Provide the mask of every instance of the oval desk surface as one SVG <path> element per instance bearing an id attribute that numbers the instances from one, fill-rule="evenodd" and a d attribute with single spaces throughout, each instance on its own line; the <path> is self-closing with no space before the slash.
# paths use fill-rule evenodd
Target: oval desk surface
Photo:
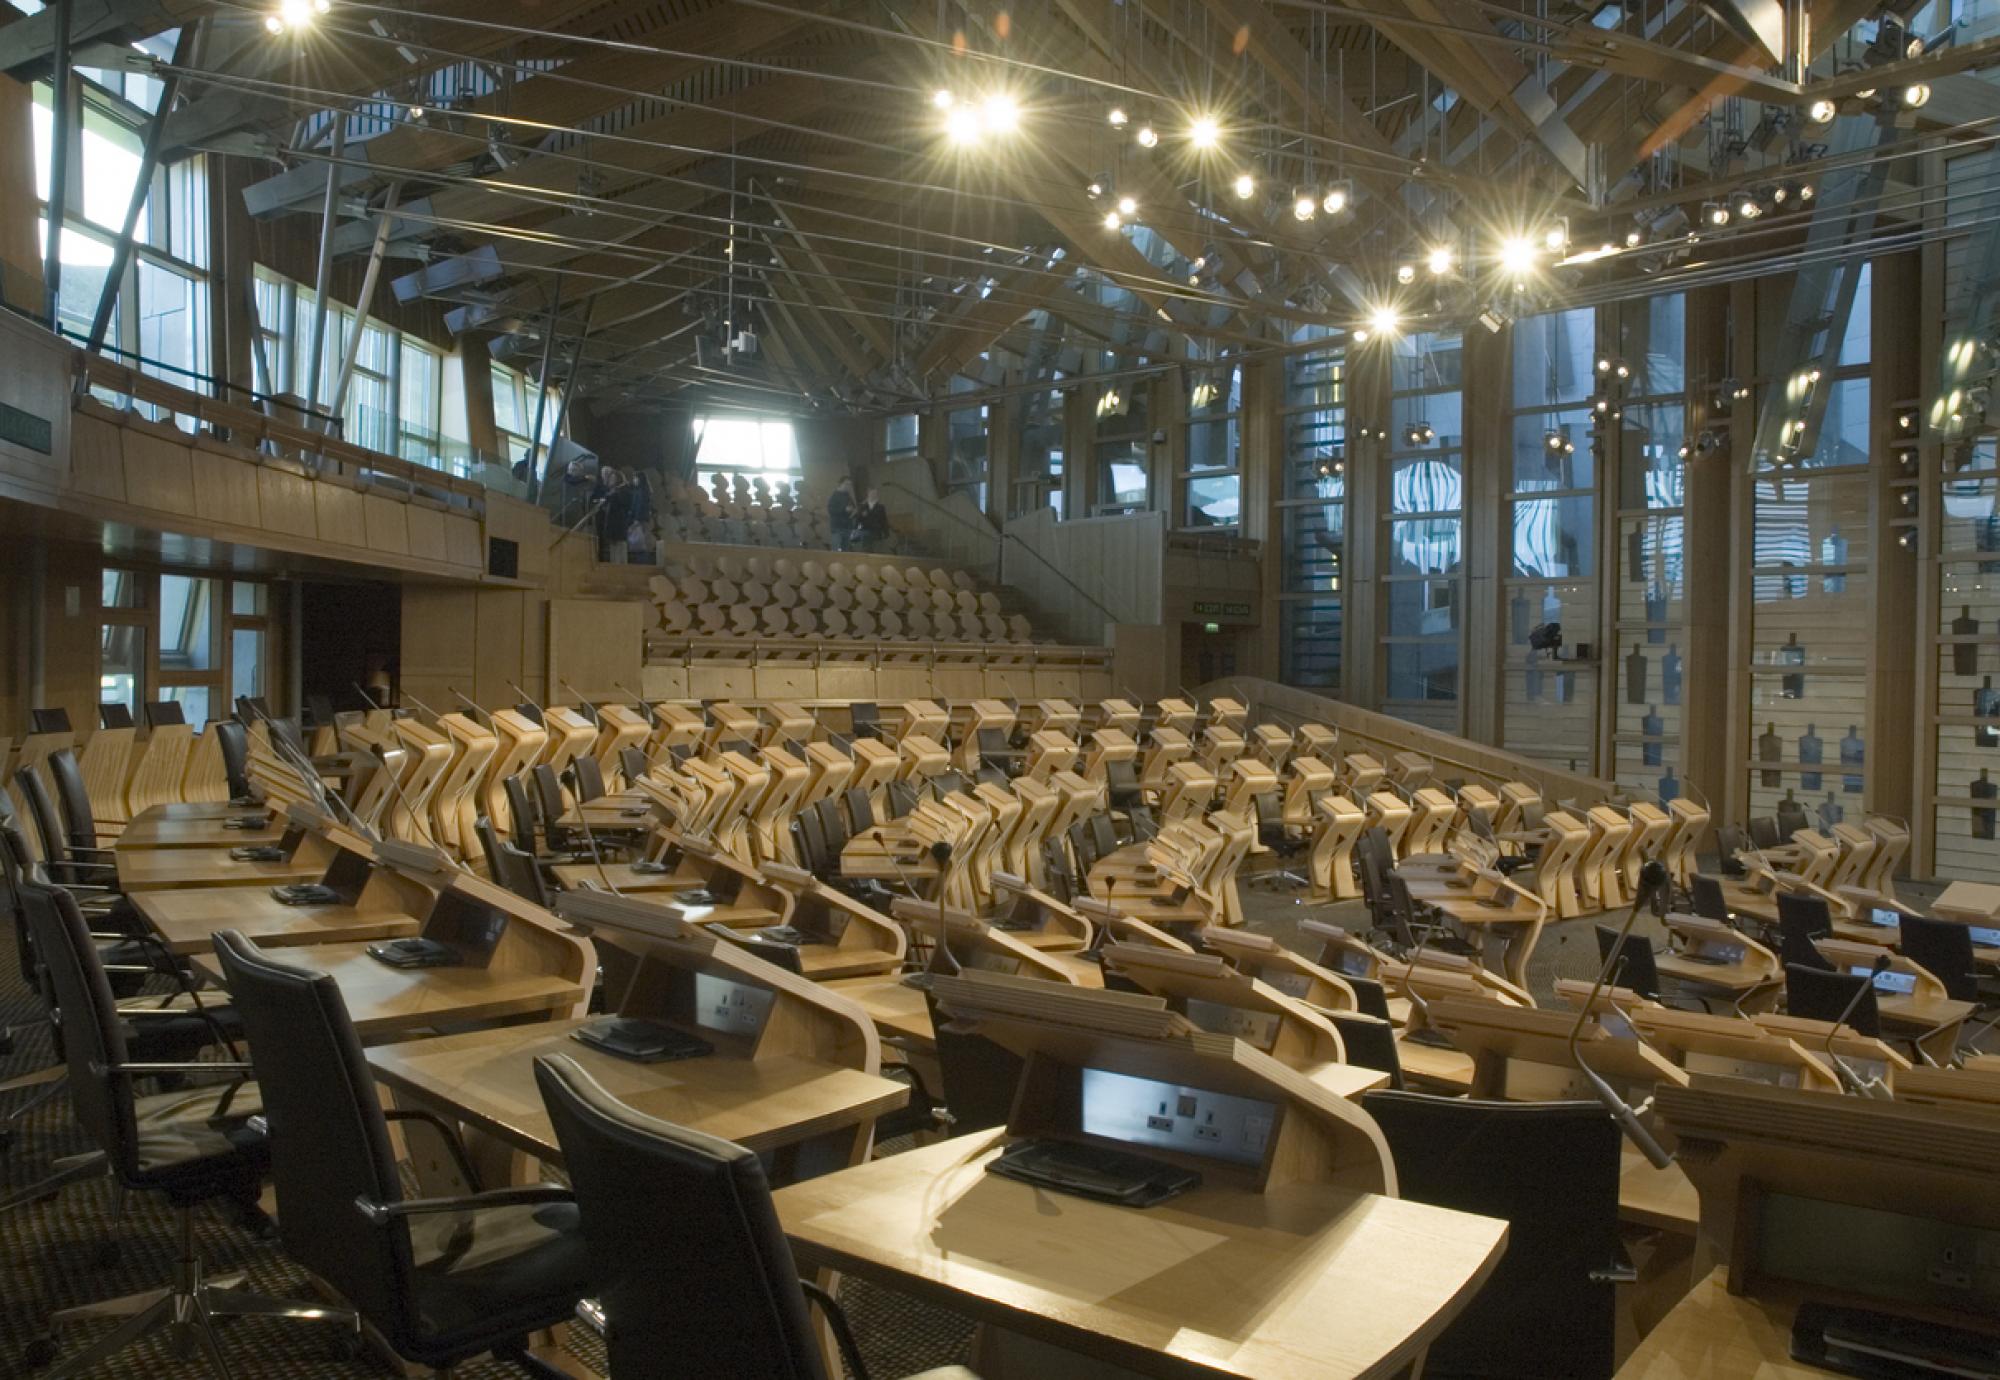
<path id="1" fill-rule="evenodd" d="M 1293 1185 L 1260 1195 L 1214 1174 L 1203 1186 L 1152 1209 L 1131 1209 L 1047 1191 L 982 1172 L 1005 1134 L 997 1129 L 898 1154 L 782 1189 L 775 1195 L 781 1219 L 802 1263 L 838 1269 L 924 1295 L 983 1320 L 1145 1374 L 1295 1380 L 1388 1375 L 1407 1363 L 1467 1302 L 1500 1258 L 1507 1234 L 1506 1222 L 1330 1185 Z"/>

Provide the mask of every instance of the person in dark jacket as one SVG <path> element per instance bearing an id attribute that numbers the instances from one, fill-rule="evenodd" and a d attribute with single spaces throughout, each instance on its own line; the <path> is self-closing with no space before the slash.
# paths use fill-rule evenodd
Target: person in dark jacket
<path id="1" fill-rule="evenodd" d="M 855 524 L 855 496 L 851 477 L 843 477 L 828 498 L 827 511 L 831 536 L 835 549 L 845 551 Z"/>
<path id="2" fill-rule="evenodd" d="M 881 499 L 879 489 L 870 489 L 858 519 L 858 529 L 867 550 L 879 551 L 886 545 L 890 532 L 888 512 Z"/>

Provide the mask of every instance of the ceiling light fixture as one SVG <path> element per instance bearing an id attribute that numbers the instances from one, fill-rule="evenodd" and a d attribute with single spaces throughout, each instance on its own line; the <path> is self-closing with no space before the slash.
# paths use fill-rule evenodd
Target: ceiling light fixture
<path id="1" fill-rule="evenodd" d="M 982 123 L 989 132 L 1010 133 L 1017 129 L 1019 122 L 1019 108 L 1013 97 L 1006 93 L 995 93 L 986 97 L 981 106 Z"/>
<path id="2" fill-rule="evenodd" d="M 1399 314 L 1393 306 L 1384 305 L 1375 309 L 1371 314 L 1370 325 L 1374 333 L 1386 335 L 1395 332 L 1400 323 Z"/>
<path id="3" fill-rule="evenodd" d="M 1455 252 L 1448 246 L 1433 246 L 1427 253 L 1426 260 L 1427 267 L 1433 276 L 1445 276 L 1452 272 L 1456 262 Z"/>
<path id="4" fill-rule="evenodd" d="M 1219 124 L 1214 117 L 1206 115 L 1194 117 L 1190 125 L 1188 137 L 1193 146 L 1199 149 L 1211 149 L 1217 145 L 1221 136 Z"/>
<path id="5" fill-rule="evenodd" d="M 1396 277 L 1399 284 L 1407 285 L 1415 281 L 1416 269 L 1413 264 L 1405 263 L 1399 265 L 1396 270 Z"/>
<path id="6" fill-rule="evenodd" d="M 1310 191 L 1303 189 L 1295 189 L 1292 214 L 1299 221 L 1309 221 L 1315 216 L 1319 203 Z"/>
<path id="7" fill-rule="evenodd" d="M 1502 242 L 1499 251 L 1499 264 L 1506 273 L 1518 276 L 1532 271 L 1537 261 L 1537 251 L 1533 243 L 1524 237 L 1510 237 Z"/>
<path id="8" fill-rule="evenodd" d="M 1159 140 L 1158 132 L 1149 124 L 1141 124 L 1137 130 L 1135 136 L 1136 140 L 1140 146 L 1151 149 L 1156 146 Z"/>
<path id="9" fill-rule="evenodd" d="M 951 89 L 939 87 L 932 93 L 931 102 L 934 107 L 939 110 L 947 110 L 955 104 L 956 98 Z"/>
<path id="10" fill-rule="evenodd" d="M 1238 173 L 1234 180 L 1232 186 L 1235 197 L 1240 200 L 1246 200 L 1254 195 L 1256 188 L 1255 178 L 1248 172 Z"/>
<path id="11" fill-rule="evenodd" d="M 1820 98 L 1810 103 L 1807 110 L 1808 119 L 1815 124 L 1828 124 L 1837 116 L 1837 105 L 1832 99 Z"/>
<path id="12" fill-rule="evenodd" d="M 1347 186 L 1343 184 L 1335 184 L 1327 189 L 1321 201 L 1322 208 L 1328 215 L 1339 215 L 1347 208 L 1349 197 Z"/>
<path id="13" fill-rule="evenodd" d="M 1128 114 L 1122 107 L 1113 106 L 1107 114 L 1108 121 L 1114 128 L 1123 128 L 1128 122 Z"/>

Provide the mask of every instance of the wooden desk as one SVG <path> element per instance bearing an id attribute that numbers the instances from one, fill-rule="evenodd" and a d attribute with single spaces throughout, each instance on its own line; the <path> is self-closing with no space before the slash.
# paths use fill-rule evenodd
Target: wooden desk
<path id="1" fill-rule="evenodd" d="M 905 1105 L 909 1089 L 903 1083 L 798 1055 L 750 1059 L 719 1056 L 645 1064 L 606 1055 L 569 1037 L 582 1020 L 565 1020 L 524 1027 L 505 1027 L 376 1047 L 367 1054 L 378 1077 L 398 1094 L 475 1127 L 536 1158 L 559 1165 L 562 1158 L 533 1075 L 533 1060 L 544 1053 L 561 1053 L 574 1059 L 616 1099 L 640 1113 L 728 1139 L 760 1153 L 866 1121 Z"/>
<path id="2" fill-rule="evenodd" d="M 1471 1297 L 1500 1257 L 1506 1223 L 1324 1184 L 1291 1184 L 1260 1195 L 1226 1185 L 1226 1175 L 1156 1208 L 1139 1211 L 1046 1191 L 983 1173 L 1005 1132 L 994 1130 L 942 1142 L 782 1189 L 775 1195 L 780 1217 L 802 1263 L 854 1273 L 1039 1340 L 1151 1375 L 1316 1378 L 1387 1375 L 1410 1361 Z"/>
<path id="3" fill-rule="evenodd" d="M 278 843 L 286 832 L 282 813 L 252 808 L 236 808 L 223 815 L 199 819 L 168 818 L 159 813 L 167 807 L 154 807 L 138 820 L 132 821 L 118 836 L 117 845 L 120 850 L 137 851 L 192 848 L 222 849 Z M 233 819 L 257 817 L 268 816 L 268 823 L 257 829 L 227 828 L 226 824 Z"/>
<path id="4" fill-rule="evenodd" d="M 587 990 L 577 981 L 546 973 L 451 967 L 398 969 L 369 957 L 363 942 L 318 945 L 309 953 L 289 955 L 291 961 L 332 975 L 338 984 L 358 1034 L 365 1040 L 412 1032 L 444 1024 L 461 1024 L 564 1011 L 587 999 Z M 211 956 L 195 955 L 194 962 L 221 984 L 220 964 Z"/>
<path id="5" fill-rule="evenodd" d="M 870 976 L 825 980 L 822 985 L 829 990 L 854 1000 L 868 1014 L 882 1036 L 901 1039 L 920 1050 L 929 1051 L 935 1048 L 935 1033 L 924 991 L 904 984 L 900 975 L 879 974 Z"/>
<path id="6" fill-rule="evenodd" d="M 1658 1170 L 1628 1141 L 1622 1144 L 1620 1191 L 1620 1219 L 1628 1223 L 1692 1237 L 1696 1233 L 1700 1217 L 1699 1194 L 1677 1163 Z"/>
<path id="7" fill-rule="evenodd" d="M 115 857 L 120 888 L 128 893 L 160 889 L 228 887 L 261 887 L 319 880 L 327 869 L 324 856 L 275 862 L 239 861 L 230 857 L 231 849 L 250 845 L 241 843 L 224 848 L 201 848 L 144 850 L 119 848 Z"/>
<path id="8" fill-rule="evenodd" d="M 285 906 L 260 889 L 244 887 L 142 891 L 129 899 L 174 954 L 207 954 L 216 931 L 236 928 L 260 948 L 367 942 L 415 935 L 422 918 L 392 905 L 370 901 L 355 905 Z"/>
<path id="9" fill-rule="evenodd" d="M 1725 1286 L 1726 1268 L 1718 1268 L 1699 1282 L 1642 1342 L 1617 1373 L 1617 1380 L 1706 1380 L 1725 1376 L 1733 1380 L 1825 1380 L 1831 1372 L 1790 1360 L 1791 1304 L 1729 1295 Z"/>

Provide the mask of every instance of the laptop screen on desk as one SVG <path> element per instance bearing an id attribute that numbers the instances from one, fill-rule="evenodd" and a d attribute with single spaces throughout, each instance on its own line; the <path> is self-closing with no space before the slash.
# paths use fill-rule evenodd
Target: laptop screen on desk
<path id="1" fill-rule="evenodd" d="M 1083 1068 L 1081 1091 L 1082 1130 L 1087 1134 L 1136 1146 L 1162 1148 L 1243 1165 L 1260 1166 L 1276 1121 L 1274 1104 L 1095 1068 Z"/>

